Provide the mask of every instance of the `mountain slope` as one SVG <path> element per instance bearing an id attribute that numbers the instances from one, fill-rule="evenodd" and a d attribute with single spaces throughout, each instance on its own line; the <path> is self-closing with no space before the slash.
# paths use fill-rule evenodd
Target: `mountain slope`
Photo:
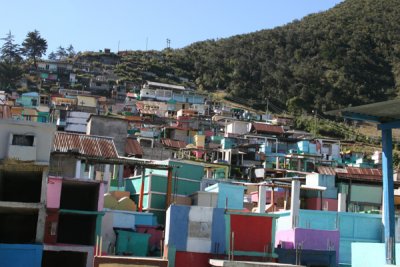
<path id="1" fill-rule="evenodd" d="M 188 77 L 201 89 L 209 91 L 225 89 L 231 96 L 255 100 L 260 104 L 266 104 L 266 99 L 278 106 L 285 107 L 293 112 L 316 109 L 324 110 L 384 100 L 397 96 L 400 84 L 400 0 L 348 0 L 325 12 L 309 15 L 303 19 L 271 30 L 265 30 L 218 40 L 209 40 L 192 44 L 182 49 L 173 50 L 169 49 L 159 52 L 152 51 L 153 56 L 144 63 L 143 57 L 147 58 L 146 52 L 141 52 L 141 69 L 149 70 L 153 69 L 160 73 Z M 121 72 L 129 76 L 129 70 L 123 66 L 134 63 L 128 56 L 123 58 L 123 64 L 119 66 Z"/>

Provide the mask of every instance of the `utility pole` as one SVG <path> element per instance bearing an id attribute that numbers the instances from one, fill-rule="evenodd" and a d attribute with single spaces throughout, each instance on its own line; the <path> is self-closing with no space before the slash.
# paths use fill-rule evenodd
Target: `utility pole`
<path id="1" fill-rule="evenodd" d="M 171 41 L 168 37 L 166 40 L 167 47 L 165 48 L 170 49 L 170 43 Z"/>

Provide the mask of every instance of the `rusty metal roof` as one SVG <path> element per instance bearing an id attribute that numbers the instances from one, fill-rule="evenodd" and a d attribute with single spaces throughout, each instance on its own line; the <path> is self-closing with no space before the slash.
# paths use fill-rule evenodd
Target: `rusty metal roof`
<path id="1" fill-rule="evenodd" d="M 118 154 L 112 138 L 73 133 L 63 132 L 56 132 L 55 135 L 52 151 L 56 152 L 71 153 L 77 153 L 81 155 L 94 157 L 111 158 L 118 158 Z"/>
<path id="2" fill-rule="evenodd" d="M 177 140 L 169 139 L 161 139 L 162 144 L 168 147 L 175 148 L 175 149 L 186 148 L 186 142 Z"/>
<path id="3" fill-rule="evenodd" d="M 284 130 L 282 126 L 272 125 L 261 123 L 253 123 L 253 127 L 255 131 L 263 133 L 281 134 L 285 133 L 284 132 Z"/>
<path id="4" fill-rule="evenodd" d="M 133 155 L 138 156 L 138 155 L 142 156 L 143 154 L 143 150 L 139 143 L 136 139 L 128 138 L 126 142 L 125 149 L 125 153 L 128 155 Z"/>
<path id="5" fill-rule="evenodd" d="M 318 173 L 319 173 L 323 175 L 330 175 L 335 176 L 336 174 L 335 168 L 331 167 L 323 166 L 318 166 L 317 169 Z"/>

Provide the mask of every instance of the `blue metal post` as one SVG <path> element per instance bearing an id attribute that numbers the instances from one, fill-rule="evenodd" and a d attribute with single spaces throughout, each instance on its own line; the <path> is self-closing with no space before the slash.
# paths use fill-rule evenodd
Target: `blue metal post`
<path id="1" fill-rule="evenodd" d="M 395 223 L 394 200 L 393 170 L 392 151 L 392 128 L 388 129 L 382 129 L 382 151 L 383 149 L 382 158 L 383 182 L 383 191 L 384 213 L 384 230 L 385 236 L 386 258 L 386 263 L 396 265 L 395 248 Z"/>

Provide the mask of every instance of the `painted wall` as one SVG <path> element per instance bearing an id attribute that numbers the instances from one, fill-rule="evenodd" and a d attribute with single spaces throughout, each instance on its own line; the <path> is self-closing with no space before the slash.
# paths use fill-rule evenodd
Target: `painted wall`
<path id="1" fill-rule="evenodd" d="M 359 267 L 372 266 L 377 267 L 390 266 L 386 265 L 385 244 L 383 243 L 373 243 L 355 242 L 351 244 L 352 255 L 351 260 L 352 267 Z M 400 261 L 400 244 L 396 242 L 396 262 L 399 263 Z"/>
<path id="2" fill-rule="evenodd" d="M 206 207 L 187 206 L 171 205 L 167 211 L 166 221 L 165 244 L 177 251 L 181 251 L 203 253 L 211 253 L 209 252 L 221 253 L 225 253 L 225 233 L 224 210 L 222 209 Z"/>
<path id="3" fill-rule="evenodd" d="M 275 218 L 267 214 L 243 213 L 231 213 L 226 215 L 226 237 L 227 251 L 232 250 L 232 235 L 234 236 L 233 249 L 235 255 L 254 256 L 269 256 L 273 255 L 275 235 Z"/>
<path id="4" fill-rule="evenodd" d="M 218 194 L 217 207 L 220 208 L 225 208 L 238 210 L 242 210 L 243 208 L 244 191 L 245 187 L 241 185 L 237 185 L 221 183 L 218 183 L 205 188 L 206 193 L 207 192 L 217 192 Z"/>
<path id="5" fill-rule="evenodd" d="M 201 253 L 187 252 L 177 251 L 175 257 L 175 267 L 188 267 L 186 266 L 195 267 L 200 267 L 209 266 L 209 259 L 213 257 L 213 255 L 208 253 Z"/>
<path id="6" fill-rule="evenodd" d="M 335 211 L 339 210 L 338 209 L 338 200 L 336 199 L 322 198 L 322 210 Z M 321 210 L 321 202 L 320 198 L 307 198 L 306 201 L 307 209 L 314 210 Z"/>
<path id="7" fill-rule="evenodd" d="M 351 244 L 354 242 L 383 242 L 383 227 L 381 215 L 370 214 L 352 213 L 326 211 L 300 210 L 299 221 L 299 228 L 315 229 L 322 230 L 339 230 L 340 234 L 340 245 L 339 249 L 340 253 L 339 258 L 339 263 L 351 264 Z M 288 211 L 283 213 L 279 213 L 280 216 L 277 220 L 277 231 L 286 230 L 291 229 L 291 223 Z M 399 229 L 399 223 L 396 224 L 396 229 Z M 399 236 L 396 236 L 396 240 L 399 240 Z"/>
<path id="8" fill-rule="evenodd" d="M 310 250 L 332 250 L 336 251 L 336 262 L 338 262 L 340 253 L 339 248 L 339 230 L 326 231 L 328 230 L 321 230 L 298 228 L 294 229 L 280 231 L 276 232 L 275 242 L 275 246 L 281 243 L 282 248 L 289 249 L 294 249 L 297 245 L 301 244 L 303 249 Z"/>
<path id="9" fill-rule="evenodd" d="M 49 177 L 47 183 L 47 208 L 51 208 L 58 209 L 60 208 L 60 202 L 62 183 L 62 178 L 60 177 Z"/>
<path id="10" fill-rule="evenodd" d="M 32 245 L 10 244 L 0 244 L 0 266 L 5 267 L 19 267 L 24 266 L 37 267 L 41 266 L 43 247 L 42 245 Z"/>

